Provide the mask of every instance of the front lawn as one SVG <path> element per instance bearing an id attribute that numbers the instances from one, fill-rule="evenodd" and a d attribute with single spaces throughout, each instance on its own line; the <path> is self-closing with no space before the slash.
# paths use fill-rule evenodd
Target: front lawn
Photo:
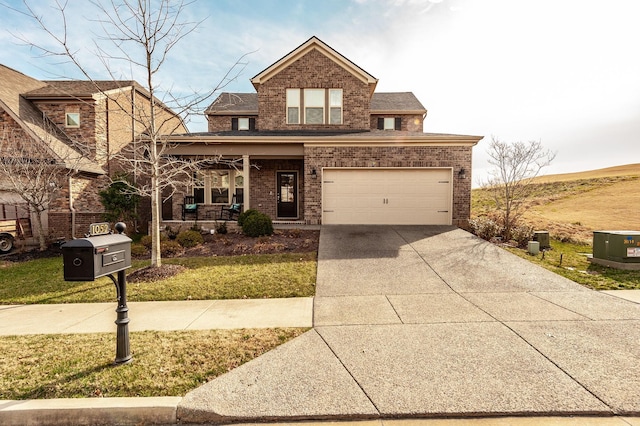
<path id="1" fill-rule="evenodd" d="M 156 331 L 136 332 L 130 334 L 133 362 L 115 367 L 114 363 L 116 335 L 107 333 L 93 334 L 12 336 L 0 337 L 0 351 L 3 361 L 0 365 L 0 399 L 39 399 L 62 398 L 182 396 L 189 391 L 301 334 L 307 330 L 302 328 L 258 329 L 160 332 Z"/>
<path id="2" fill-rule="evenodd" d="M 316 266 L 316 252 L 298 253 L 228 256 L 186 257 L 163 259 L 163 264 L 181 265 L 187 269 L 173 277 L 153 282 L 127 282 L 127 301 L 154 301 L 259 298 L 306 297 L 315 295 Z M 62 256 L 15 263 L 0 261 L 0 304 L 11 304 L 111 302 L 116 299 L 114 283 L 106 276 L 91 282 L 68 282 L 63 279 Z M 149 261 L 134 261 L 131 269 L 127 269 L 127 275 L 148 265 Z"/>

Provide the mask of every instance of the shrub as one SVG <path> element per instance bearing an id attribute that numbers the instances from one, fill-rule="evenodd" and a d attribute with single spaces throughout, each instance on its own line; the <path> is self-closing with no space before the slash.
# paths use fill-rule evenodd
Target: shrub
<path id="1" fill-rule="evenodd" d="M 498 224 L 495 220 L 487 217 L 477 217 L 469 220 L 469 225 L 473 233 L 477 236 L 481 238 L 489 241 L 497 237 L 502 235 L 502 226 Z"/>
<path id="2" fill-rule="evenodd" d="M 217 233 L 222 235 L 227 234 L 228 231 L 226 222 L 222 222 L 222 223 L 217 225 L 216 230 Z"/>
<path id="3" fill-rule="evenodd" d="M 145 235 L 140 239 L 140 243 L 148 249 L 151 249 L 152 243 L 152 236 L 150 235 Z M 168 240 L 168 236 L 162 233 L 160 235 L 160 239 L 161 243 Z"/>
<path id="4" fill-rule="evenodd" d="M 177 241 L 173 240 L 166 240 L 161 242 L 161 256 L 171 256 L 176 255 L 182 252 L 183 248 Z"/>
<path id="5" fill-rule="evenodd" d="M 533 238 L 534 228 L 526 224 L 519 224 L 512 227 L 511 232 L 511 239 L 515 241 L 518 245 L 518 247 L 526 247 L 528 243 Z"/>
<path id="6" fill-rule="evenodd" d="M 272 235 L 274 230 L 273 229 L 272 221 L 268 215 L 258 212 L 256 212 L 245 218 L 243 222 L 242 229 L 244 234 L 252 237 L 256 237 L 268 235 Z"/>
<path id="7" fill-rule="evenodd" d="M 191 230 L 181 232 L 177 235 L 176 240 L 181 246 L 187 248 L 194 247 L 203 243 L 204 241 L 203 236 L 198 231 Z"/>
<path id="8" fill-rule="evenodd" d="M 238 226 L 243 227 L 244 224 L 247 219 L 248 218 L 253 215 L 256 214 L 261 213 L 257 210 L 253 209 L 248 209 L 240 214 L 237 221 L 238 225 Z"/>
<path id="9" fill-rule="evenodd" d="M 149 249 L 142 244 L 138 243 L 132 243 L 131 248 L 131 255 L 134 256 L 142 256 L 147 254 L 149 250 Z"/>
<path id="10" fill-rule="evenodd" d="M 178 234 L 180 229 L 179 228 L 175 230 L 168 226 L 166 226 L 165 231 L 166 234 L 169 240 L 175 240 Z"/>
<path id="11" fill-rule="evenodd" d="M 140 244 L 141 244 L 148 249 L 150 249 L 152 245 L 152 237 L 149 235 L 144 235 L 140 240 Z"/>

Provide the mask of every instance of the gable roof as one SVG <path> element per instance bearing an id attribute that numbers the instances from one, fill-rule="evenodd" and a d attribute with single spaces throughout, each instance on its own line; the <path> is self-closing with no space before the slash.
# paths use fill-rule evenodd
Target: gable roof
<path id="1" fill-rule="evenodd" d="M 371 107 L 370 109 L 372 114 L 392 114 L 396 113 L 405 114 L 424 114 L 428 111 L 425 108 L 412 92 L 383 92 L 381 93 L 374 93 L 371 102 Z"/>
<path id="2" fill-rule="evenodd" d="M 51 123 L 34 105 L 21 95 L 21 93 L 42 88 L 47 84 L 0 64 L 0 106 L 32 139 L 47 146 L 53 156 L 64 162 L 67 168 L 95 174 L 105 174 L 104 170 L 96 163 L 86 158 L 70 145 L 74 143 L 60 131 L 55 124 Z"/>
<path id="3" fill-rule="evenodd" d="M 305 42 L 264 70 L 250 80 L 256 89 L 262 84 L 299 59 L 311 51 L 316 50 L 323 54 L 350 73 L 363 82 L 368 84 L 372 95 L 375 90 L 378 80 L 319 39 L 315 35 Z"/>
<path id="4" fill-rule="evenodd" d="M 424 114 L 428 111 L 424 107 L 412 92 L 382 92 L 380 93 L 374 93 L 371 100 L 370 109 L 370 114 Z M 258 115 L 258 95 L 255 93 L 232 93 L 224 92 L 205 110 L 205 114 L 210 115 Z"/>
<path id="5" fill-rule="evenodd" d="M 51 80 L 49 81 L 43 81 L 44 85 L 33 90 L 23 93 L 26 98 L 33 99 L 57 98 L 61 97 L 89 98 L 98 93 L 118 89 L 134 87 L 139 90 L 143 90 L 136 81 L 125 80 L 121 81 L 107 80 L 92 81 L 66 80 Z"/>
<path id="6" fill-rule="evenodd" d="M 219 95 L 205 111 L 206 115 L 212 114 L 217 115 L 258 115 L 258 97 L 256 93 L 232 93 L 224 92 Z"/>

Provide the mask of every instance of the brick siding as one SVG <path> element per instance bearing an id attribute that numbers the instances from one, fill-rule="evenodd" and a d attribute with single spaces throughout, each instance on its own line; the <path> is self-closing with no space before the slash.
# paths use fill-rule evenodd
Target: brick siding
<path id="1" fill-rule="evenodd" d="M 370 93 L 368 85 L 355 77 L 328 57 L 315 50 L 312 50 L 258 87 L 259 116 L 257 120 L 256 127 L 263 131 L 280 130 L 317 130 L 328 131 L 369 130 Z M 286 124 L 286 88 L 308 88 L 343 89 L 343 125 L 296 125 Z M 301 105 L 301 117 L 303 106 Z"/>
<path id="2" fill-rule="evenodd" d="M 314 167 L 320 175 L 323 167 L 361 167 L 365 168 L 380 167 L 453 167 L 453 205 L 452 220 L 454 225 L 462 226 L 466 224 L 470 215 L 471 180 L 470 176 L 472 157 L 472 147 L 319 147 L 305 146 L 305 175 L 310 175 Z M 320 224 L 322 217 L 321 199 L 322 195 L 322 175 L 317 179 L 306 179 L 305 184 L 305 208 L 304 219 L 309 224 Z M 468 175 L 466 179 L 461 179 L 456 175 L 460 168 L 465 168 Z"/>
<path id="3" fill-rule="evenodd" d="M 374 130 L 378 128 L 378 118 L 393 117 L 401 117 L 401 126 L 400 131 L 419 132 L 423 132 L 423 116 L 418 114 L 409 114 L 405 115 L 395 114 L 373 115 L 372 113 L 370 120 L 370 129 Z"/>

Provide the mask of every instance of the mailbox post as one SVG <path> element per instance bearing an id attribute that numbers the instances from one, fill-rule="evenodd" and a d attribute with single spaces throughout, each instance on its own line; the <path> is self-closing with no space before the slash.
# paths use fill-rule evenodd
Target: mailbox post
<path id="1" fill-rule="evenodd" d="M 131 266 L 131 239 L 122 233 L 126 228 L 125 223 L 119 222 L 115 226 L 117 234 L 109 234 L 109 224 L 91 224 L 89 236 L 67 242 L 62 245 L 64 277 L 65 281 L 93 281 L 97 278 L 107 276 L 113 281 L 116 287 L 118 306 L 116 310 L 117 340 L 115 364 L 123 364 L 131 362 L 133 358 L 130 352 L 128 325 L 129 321 L 126 294 L 126 279 L 125 270 Z M 117 272 L 117 279 L 112 275 Z"/>

